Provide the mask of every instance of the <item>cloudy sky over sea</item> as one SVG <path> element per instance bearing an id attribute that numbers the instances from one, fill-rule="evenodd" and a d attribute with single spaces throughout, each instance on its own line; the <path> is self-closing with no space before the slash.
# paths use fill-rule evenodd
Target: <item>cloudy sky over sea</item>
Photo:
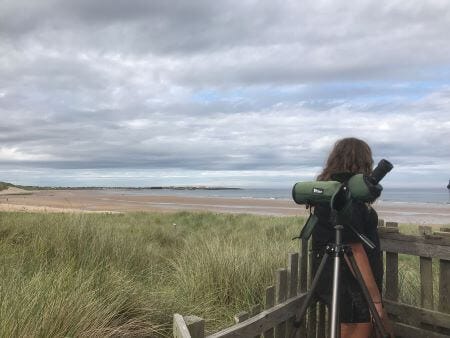
<path id="1" fill-rule="evenodd" d="M 384 157 L 396 166 L 384 181 L 388 186 L 445 187 L 450 176 L 450 1 L 320 1 L 100 0 L 1 0 L 0 8 L 0 180 L 23 184 L 58 185 L 164 185 L 289 186 L 300 180 L 312 180 L 318 173 L 333 143 L 340 137 L 353 136 L 365 139 L 372 147 L 376 161 Z"/>

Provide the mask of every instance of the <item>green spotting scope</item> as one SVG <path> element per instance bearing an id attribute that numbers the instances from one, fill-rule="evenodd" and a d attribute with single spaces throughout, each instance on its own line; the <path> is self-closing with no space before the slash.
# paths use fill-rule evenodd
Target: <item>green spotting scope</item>
<path id="1" fill-rule="evenodd" d="M 292 191 L 293 200 L 298 204 L 303 204 L 308 206 L 312 206 L 322 203 L 329 203 L 332 210 L 336 211 L 336 216 L 338 224 L 346 224 L 352 218 L 352 200 L 358 200 L 364 202 L 373 202 L 379 197 L 383 188 L 379 183 L 388 172 L 392 170 L 393 166 L 389 161 L 382 159 L 370 175 L 346 173 L 337 173 L 331 177 L 336 180 L 328 181 L 321 181 L 299 182 L 294 185 Z M 311 214 L 301 232 L 299 237 L 305 239 L 309 238 L 318 220 L 317 215 Z M 368 239 L 362 238 L 365 242 Z"/>
<path id="2" fill-rule="evenodd" d="M 378 198 L 382 191 L 382 187 L 378 182 L 394 167 L 391 163 L 384 159 L 382 159 L 370 175 L 343 173 L 332 176 L 339 180 L 325 181 L 321 181 L 299 182 L 295 184 L 292 190 L 292 195 L 293 199 L 297 204 L 314 205 L 318 203 L 325 203 L 329 202 L 332 209 L 339 211 L 343 206 L 343 199 L 348 200 L 353 199 L 365 202 L 371 202 Z M 343 184 L 347 189 L 342 188 Z"/>

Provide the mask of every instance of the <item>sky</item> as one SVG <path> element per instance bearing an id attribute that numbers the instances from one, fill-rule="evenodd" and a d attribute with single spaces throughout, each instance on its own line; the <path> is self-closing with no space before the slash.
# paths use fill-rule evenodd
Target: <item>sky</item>
<path id="1" fill-rule="evenodd" d="M 0 0 L 0 180 L 19 184 L 65 186 L 129 186 L 196 185 L 245 187 L 289 187 L 296 181 L 315 180 L 336 140 L 350 136 L 361 138 L 371 146 L 375 161 L 385 158 L 394 163 L 394 170 L 381 182 L 390 187 L 446 187 L 450 174 L 450 1 L 364 1 L 315 1 L 105 0 Z"/>

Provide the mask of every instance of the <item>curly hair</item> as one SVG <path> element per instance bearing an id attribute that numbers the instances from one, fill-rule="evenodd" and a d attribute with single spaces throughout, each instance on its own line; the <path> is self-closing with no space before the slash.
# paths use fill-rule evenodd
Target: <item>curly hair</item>
<path id="1" fill-rule="evenodd" d="M 318 181 L 331 180 L 331 174 L 347 172 L 356 174 L 360 173 L 368 175 L 371 173 L 373 165 L 372 151 L 369 146 L 365 141 L 353 137 L 349 138 L 344 138 L 337 141 L 334 146 L 328 158 L 325 166 L 320 174 L 317 178 Z"/>

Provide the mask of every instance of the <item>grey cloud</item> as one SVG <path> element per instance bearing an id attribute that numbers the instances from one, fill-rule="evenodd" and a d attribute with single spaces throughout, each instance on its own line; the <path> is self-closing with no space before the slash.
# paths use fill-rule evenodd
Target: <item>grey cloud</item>
<path id="1" fill-rule="evenodd" d="M 223 171 L 270 170 L 290 171 L 297 167 L 320 168 L 332 144 L 337 138 L 352 135 L 368 139 L 377 157 L 388 157 L 406 166 L 415 166 L 449 160 L 450 130 L 448 114 L 450 93 L 446 85 L 450 51 L 448 41 L 449 5 L 444 3 L 345 2 L 285 1 L 260 2 L 252 1 L 106 1 L 15 1 L 0 3 L 0 165 L 9 167 L 74 169 L 99 168 L 128 168 Z"/>

